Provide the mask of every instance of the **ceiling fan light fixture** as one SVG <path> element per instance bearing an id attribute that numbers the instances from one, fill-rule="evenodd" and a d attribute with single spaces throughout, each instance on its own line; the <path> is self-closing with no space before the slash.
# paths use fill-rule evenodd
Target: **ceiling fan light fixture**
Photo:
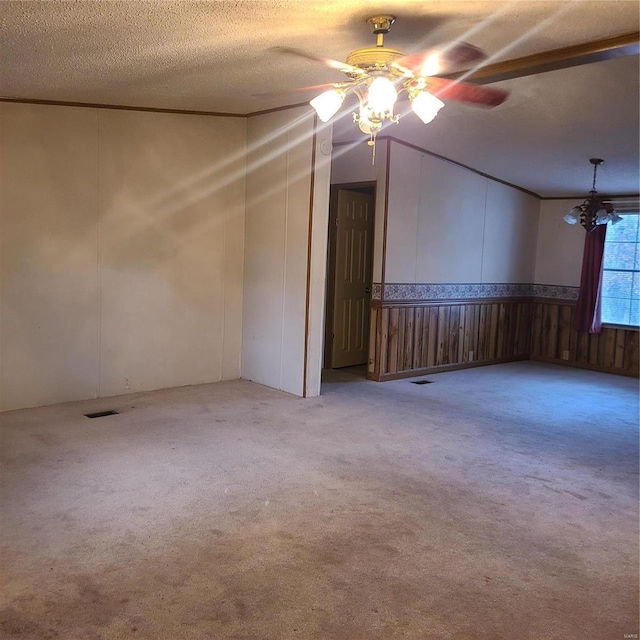
<path id="1" fill-rule="evenodd" d="M 310 105 L 314 108 L 319 118 L 322 122 L 326 122 L 338 112 L 345 98 L 345 92 L 339 89 L 329 89 L 310 101 Z"/>
<path id="2" fill-rule="evenodd" d="M 610 221 L 615 225 L 623 219 L 617 214 L 609 202 L 604 202 L 602 198 L 597 195 L 596 183 L 597 168 L 605 161 L 599 158 L 592 158 L 588 161 L 593 165 L 593 179 L 592 188 L 584 202 L 572 208 L 570 212 L 563 217 L 564 221 L 569 224 L 575 224 L 579 221 L 580 223 L 587 232 L 591 232 L 598 226 L 605 225 Z"/>
<path id="3" fill-rule="evenodd" d="M 417 93 L 411 97 L 411 105 L 414 112 L 424 124 L 428 124 L 435 118 L 439 111 L 444 105 L 444 103 L 431 93 L 423 90 Z"/>
<path id="4" fill-rule="evenodd" d="M 376 38 L 376 46 L 359 48 L 349 53 L 344 63 L 296 50 L 284 48 L 285 52 L 321 62 L 328 66 L 345 74 L 349 80 L 328 85 L 332 87 L 309 102 L 321 120 L 326 123 L 339 111 L 347 93 L 352 93 L 358 98 L 359 109 L 353 112 L 353 119 L 363 133 L 369 136 L 369 145 L 373 147 L 373 159 L 375 163 L 375 148 L 376 136 L 387 123 L 398 123 L 401 114 L 393 114 L 399 94 L 407 94 L 412 103 L 413 110 L 423 123 L 430 123 L 445 104 L 425 89 L 431 88 L 438 94 L 457 101 L 494 107 L 502 103 L 508 95 L 506 91 L 473 85 L 460 81 L 437 76 L 485 58 L 481 50 L 465 42 L 456 42 L 446 46 L 408 54 L 401 50 L 385 46 L 384 37 L 390 30 L 396 18 L 387 14 L 371 17 L 367 21 Z"/>

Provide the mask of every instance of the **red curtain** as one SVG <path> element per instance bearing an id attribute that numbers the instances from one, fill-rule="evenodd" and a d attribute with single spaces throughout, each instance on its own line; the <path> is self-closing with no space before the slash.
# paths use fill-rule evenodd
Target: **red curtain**
<path id="1" fill-rule="evenodd" d="M 601 322 L 601 297 L 604 249 L 607 225 L 599 225 L 593 231 L 586 233 L 579 295 L 577 305 L 577 331 L 586 332 L 593 334 L 600 334 L 602 329 Z"/>

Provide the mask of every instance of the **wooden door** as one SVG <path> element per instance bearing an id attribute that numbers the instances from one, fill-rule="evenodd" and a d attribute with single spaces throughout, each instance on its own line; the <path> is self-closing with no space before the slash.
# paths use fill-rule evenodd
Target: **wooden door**
<path id="1" fill-rule="evenodd" d="M 369 331 L 373 234 L 373 210 L 374 198 L 372 194 L 340 189 L 337 199 L 334 290 L 333 319 L 333 340 L 331 366 L 337 368 L 366 363 L 368 356 L 368 343 Z"/>

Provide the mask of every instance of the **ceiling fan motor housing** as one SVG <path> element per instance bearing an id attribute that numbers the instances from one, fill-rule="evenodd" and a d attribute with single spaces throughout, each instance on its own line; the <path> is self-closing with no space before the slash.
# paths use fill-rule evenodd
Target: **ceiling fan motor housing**
<path id="1" fill-rule="evenodd" d="M 394 61 L 407 55 L 402 51 L 397 49 L 386 47 L 370 47 L 355 50 L 348 55 L 346 62 L 350 65 L 364 70 L 368 72 L 377 70 L 396 71 L 390 64 Z"/>

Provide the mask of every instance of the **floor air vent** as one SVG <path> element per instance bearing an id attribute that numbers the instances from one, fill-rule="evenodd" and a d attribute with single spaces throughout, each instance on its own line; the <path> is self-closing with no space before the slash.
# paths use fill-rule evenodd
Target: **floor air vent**
<path id="1" fill-rule="evenodd" d="M 413 384 L 420 385 L 430 384 L 433 382 L 428 380 L 423 379 L 423 380 L 414 381 L 410 382 Z"/>
<path id="2" fill-rule="evenodd" d="M 114 410 L 107 410 L 109 411 L 104 411 L 92 413 L 84 414 L 86 417 L 91 418 L 97 418 L 109 416 L 114 415 L 118 415 L 118 412 Z"/>

